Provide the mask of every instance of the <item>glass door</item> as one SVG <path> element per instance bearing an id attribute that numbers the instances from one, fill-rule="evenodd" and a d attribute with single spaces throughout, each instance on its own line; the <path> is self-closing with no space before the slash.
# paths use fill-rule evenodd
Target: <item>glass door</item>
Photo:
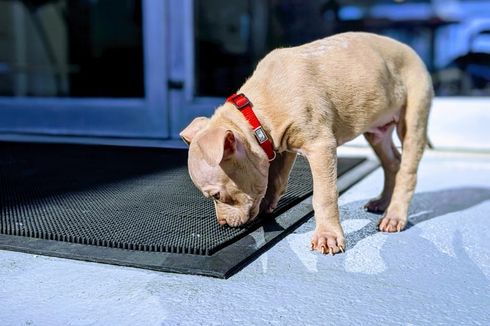
<path id="1" fill-rule="evenodd" d="M 433 77 L 437 96 L 460 96 L 473 95 L 482 96 L 490 94 L 489 46 L 486 41 L 490 32 L 489 24 L 480 18 L 461 22 L 451 19 L 437 16 L 438 9 L 421 0 L 413 4 L 388 1 L 349 3 L 321 0 L 233 0 L 182 0 L 169 2 L 169 41 L 172 51 L 169 55 L 169 81 L 170 133 L 173 138 L 178 138 L 178 133 L 195 117 L 201 115 L 208 116 L 251 75 L 258 61 L 274 48 L 299 45 L 337 33 L 348 31 L 367 31 L 389 36 L 408 44 L 418 52 L 429 67 L 434 68 Z M 468 53 L 455 57 L 454 50 L 467 45 Z M 461 1 L 461 10 L 469 15 L 470 11 Z M 395 14 L 389 19 L 384 15 L 385 11 Z M 474 101 L 468 100 L 467 106 L 475 106 Z M 436 98 L 434 105 L 442 103 L 440 98 Z M 482 97 L 478 103 L 488 100 Z"/>
<path id="2" fill-rule="evenodd" d="M 167 1 L 141 0 L 106 0 L 102 1 L 70 0 L 13 0 L 0 2 L 0 134 L 35 134 L 65 136 L 148 138 L 162 139 L 169 137 L 167 91 L 167 38 Z"/>
<path id="3" fill-rule="evenodd" d="M 170 105 L 171 137 L 178 137 L 178 133 L 196 116 L 210 116 L 216 107 L 223 103 L 227 96 L 238 89 L 240 85 L 252 71 L 255 64 L 254 57 L 250 55 L 250 23 L 251 5 L 260 6 L 261 1 L 239 0 L 234 1 L 214 0 L 185 0 L 171 2 L 170 11 L 170 43 L 173 50 L 170 56 L 169 75 L 171 88 L 169 92 Z M 260 38 L 254 41 L 260 43 Z"/>
<path id="4" fill-rule="evenodd" d="M 273 1 L 269 0 L 184 0 L 170 2 L 170 43 L 174 51 L 170 54 L 169 77 L 173 87 L 169 90 L 171 131 L 172 137 L 178 137 L 178 133 L 195 117 L 200 115 L 209 116 L 217 106 L 223 103 L 226 97 L 237 90 L 252 73 L 258 61 L 274 48 L 301 44 L 335 33 L 336 19 L 332 13 L 335 9 L 325 5 L 325 0 L 314 0 L 310 1 L 290 0 Z"/>

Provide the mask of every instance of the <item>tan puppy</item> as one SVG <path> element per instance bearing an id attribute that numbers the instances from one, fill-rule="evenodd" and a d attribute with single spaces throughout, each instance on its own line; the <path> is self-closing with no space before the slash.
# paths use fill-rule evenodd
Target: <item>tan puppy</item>
<path id="1" fill-rule="evenodd" d="M 278 158 L 270 162 L 254 136 L 252 127 L 237 108 L 228 102 L 218 108 L 211 118 L 196 118 L 180 135 L 190 144 L 188 166 L 192 180 L 205 196 L 213 198 L 219 223 L 237 227 L 255 218 L 261 209 L 271 212 L 285 191 L 289 174 L 297 153 L 304 155 L 310 164 L 313 178 L 313 206 L 315 213 L 316 227 L 311 244 L 312 248 L 324 253 L 336 253 L 345 249 L 344 235 L 339 221 L 338 194 L 336 187 L 336 147 L 363 133 L 381 161 L 385 178 L 383 191 L 380 196 L 367 203 L 366 210 L 385 213 L 378 224 L 381 231 L 392 232 L 403 230 L 407 222 L 407 211 L 415 188 L 417 168 L 426 144 L 426 128 L 433 92 L 430 76 L 420 58 L 408 46 L 388 38 L 367 33 L 344 33 L 296 47 L 273 50 L 261 61 L 253 74 L 238 91 L 250 99 L 255 113 L 274 146 Z M 392 133 L 395 128 L 404 148 L 401 155 L 393 144 Z"/>

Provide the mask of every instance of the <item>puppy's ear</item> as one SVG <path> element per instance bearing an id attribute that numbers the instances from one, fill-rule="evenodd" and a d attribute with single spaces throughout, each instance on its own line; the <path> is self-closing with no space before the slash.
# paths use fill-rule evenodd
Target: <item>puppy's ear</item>
<path id="1" fill-rule="evenodd" d="M 218 127 L 207 131 L 196 141 L 201 150 L 205 159 L 209 165 L 214 167 L 220 164 L 221 162 L 230 158 L 237 152 L 237 143 L 238 141 L 232 131 L 222 127 Z"/>
<path id="2" fill-rule="evenodd" d="M 205 117 L 197 117 L 183 130 L 179 134 L 183 141 L 189 146 L 192 141 L 192 140 L 197 133 L 201 130 L 206 127 L 209 122 L 209 118 Z"/>

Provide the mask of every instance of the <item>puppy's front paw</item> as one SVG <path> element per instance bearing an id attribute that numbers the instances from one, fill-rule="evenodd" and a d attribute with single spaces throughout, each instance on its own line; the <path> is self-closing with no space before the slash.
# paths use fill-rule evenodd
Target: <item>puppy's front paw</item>
<path id="1" fill-rule="evenodd" d="M 311 246 L 311 250 L 316 250 L 324 254 L 328 254 L 333 255 L 340 252 L 344 252 L 345 246 L 345 241 L 344 236 L 342 230 L 339 225 L 339 227 L 327 229 L 316 229 L 312 237 Z"/>
<path id="2" fill-rule="evenodd" d="M 266 213 L 272 213 L 277 207 L 279 202 L 283 195 L 284 195 L 285 191 L 282 191 L 278 193 L 272 192 L 266 194 L 261 203 L 261 211 L 265 212 Z"/>
<path id="3" fill-rule="evenodd" d="M 364 207 L 365 210 L 371 213 L 380 214 L 384 213 L 388 206 L 390 202 L 390 200 L 382 197 L 378 197 L 378 198 L 371 199 Z"/>
<path id="4" fill-rule="evenodd" d="M 269 214 L 271 213 L 277 208 L 278 200 L 269 200 L 268 198 L 264 198 L 261 203 L 261 207 L 260 208 L 261 212 L 263 212 L 267 214 Z"/>
<path id="5" fill-rule="evenodd" d="M 399 232 L 405 228 L 407 221 L 407 217 L 403 218 L 401 214 L 399 214 L 387 212 L 379 221 L 378 226 L 379 230 L 383 232 Z"/>

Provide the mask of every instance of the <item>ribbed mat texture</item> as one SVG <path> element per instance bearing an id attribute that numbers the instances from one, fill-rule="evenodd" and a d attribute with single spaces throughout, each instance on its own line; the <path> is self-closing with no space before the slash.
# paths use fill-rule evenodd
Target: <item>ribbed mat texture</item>
<path id="1" fill-rule="evenodd" d="M 233 228 L 218 225 L 212 201 L 203 197 L 190 180 L 187 170 L 187 150 L 130 148 L 125 147 L 7 143 L 0 143 L 0 233 L 11 235 L 134 250 L 205 255 L 209 255 L 246 234 L 257 225 L 241 228 Z M 307 162 L 299 157 L 292 172 L 287 193 L 280 203 L 276 215 L 312 193 L 311 175 Z M 339 164 L 339 175 L 360 162 L 355 159 L 340 159 Z"/>

